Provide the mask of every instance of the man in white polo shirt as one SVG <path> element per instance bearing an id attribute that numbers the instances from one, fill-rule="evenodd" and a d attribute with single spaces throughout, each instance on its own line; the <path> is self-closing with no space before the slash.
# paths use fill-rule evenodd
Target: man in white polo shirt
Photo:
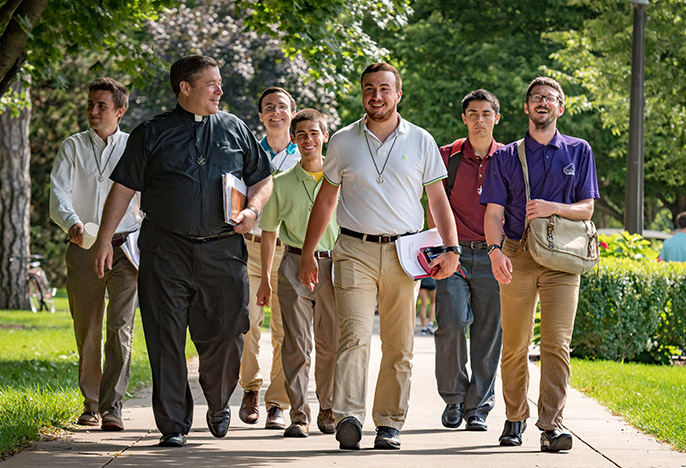
<path id="1" fill-rule="evenodd" d="M 244 336 L 244 348 L 241 363 L 239 383 L 244 391 L 239 417 L 244 423 L 257 424 L 259 417 L 259 394 L 263 381 L 259 363 L 260 341 L 260 327 L 264 321 L 265 315 L 263 307 L 257 304 L 257 293 L 261 280 L 261 258 L 260 254 L 261 230 L 257 226 L 249 233 L 244 235 L 248 252 L 248 272 L 250 287 L 249 309 L 250 329 Z M 288 91 L 279 87 L 269 87 L 263 91 L 258 101 L 259 118 L 265 127 L 266 136 L 259 142 L 270 157 L 274 174 L 288 170 L 300 160 L 300 154 L 295 144 L 290 141 L 290 125 L 292 117 L 296 111 L 296 103 Z M 278 296 L 278 268 L 285 248 L 277 238 L 272 274 L 272 289 L 270 329 L 273 352 L 269 386 L 265 393 L 265 406 L 267 413 L 265 427 L 269 429 L 285 429 L 284 410 L 288 409 L 289 403 L 286 391 L 281 352 L 284 333 Z"/>
<path id="2" fill-rule="evenodd" d="M 372 414 L 377 430 L 374 449 L 400 449 L 399 432 L 406 418 L 409 400 L 417 283 L 402 270 L 396 253 L 395 240 L 404 234 L 421 231 L 425 217 L 421 201 L 424 189 L 440 235 L 449 250 L 433 261 L 431 265 L 441 267 L 432 277 L 441 279 L 451 275 L 458 268 L 460 251 L 455 224 L 442 184 L 436 182 L 448 176 L 436 144 L 428 132 L 402 119 L 396 110 L 402 94 L 400 76 L 395 68 L 385 62 L 367 66 L 361 77 L 363 103 L 366 113 L 362 119 L 342 129 L 332 137 L 324 164 L 324 180 L 311 214 L 302 253 L 301 280 L 311 288 L 318 280 L 318 270 L 314 252 L 334 210 L 340 189 L 337 217 L 341 232 L 333 251 L 334 265 L 334 283 L 341 335 L 338 348 L 334 381 L 333 413 L 337 424 L 336 438 L 342 449 L 359 450 L 365 411 L 368 361 L 374 314 L 378 302 L 383 357 L 381 362 Z"/>

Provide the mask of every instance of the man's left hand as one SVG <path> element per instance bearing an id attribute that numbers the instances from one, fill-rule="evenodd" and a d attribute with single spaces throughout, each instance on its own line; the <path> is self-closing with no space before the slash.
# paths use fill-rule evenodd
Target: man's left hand
<path id="1" fill-rule="evenodd" d="M 256 213 L 252 210 L 247 208 L 243 210 L 236 216 L 235 220 L 237 224 L 234 227 L 234 231 L 239 234 L 244 234 L 250 232 L 257 223 L 257 218 Z"/>
<path id="2" fill-rule="evenodd" d="M 429 265 L 431 268 L 436 267 L 440 268 L 430 275 L 436 280 L 440 280 L 448 277 L 454 274 L 460 266 L 459 255 L 453 251 L 449 251 L 441 254 L 432 261 Z"/>

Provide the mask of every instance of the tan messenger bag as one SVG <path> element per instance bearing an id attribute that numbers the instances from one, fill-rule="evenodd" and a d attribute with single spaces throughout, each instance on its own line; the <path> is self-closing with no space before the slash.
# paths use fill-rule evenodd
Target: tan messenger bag
<path id="1" fill-rule="evenodd" d="M 575 274 L 582 274 L 592 269 L 599 260 L 599 250 L 597 230 L 592 220 L 572 220 L 556 215 L 545 218 L 535 218 L 527 221 L 522 239 L 520 248 L 526 246 L 532 257 L 539 264 L 550 269 Z M 517 141 L 518 154 L 523 170 L 527 201 L 530 201 L 530 185 L 524 139 Z"/>

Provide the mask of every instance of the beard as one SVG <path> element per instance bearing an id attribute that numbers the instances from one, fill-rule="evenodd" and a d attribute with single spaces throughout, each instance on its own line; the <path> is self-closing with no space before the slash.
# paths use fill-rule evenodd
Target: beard
<path id="1" fill-rule="evenodd" d="M 370 106 L 365 106 L 365 110 L 368 117 L 372 120 L 376 122 L 385 122 L 389 120 L 394 115 L 396 108 L 395 104 L 393 107 L 386 105 L 383 109 L 376 110 Z"/>
<path id="2" fill-rule="evenodd" d="M 537 130 L 545 130 L 555 123 L 557 117 L 552 109 L 546 109 L 549 113 L 541 115 L 537 113 L 537 108 L 530 112 L 530 119 L 534 124 Z"/>

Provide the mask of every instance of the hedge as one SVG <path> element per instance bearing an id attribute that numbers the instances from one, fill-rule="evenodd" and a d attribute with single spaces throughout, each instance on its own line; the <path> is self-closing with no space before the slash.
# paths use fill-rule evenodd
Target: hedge
<path id="1" fill-rule="evenodd" d="M 686 263 L 647 261 L 603 257 L 598 268 L 582 276 L 581 281 L 579 302 L 572 341 L 573 355 L 620 361 L 631 360 L 653 360 L 667 362 L 670 354 L 678 350 L 686 351 Z"/>

